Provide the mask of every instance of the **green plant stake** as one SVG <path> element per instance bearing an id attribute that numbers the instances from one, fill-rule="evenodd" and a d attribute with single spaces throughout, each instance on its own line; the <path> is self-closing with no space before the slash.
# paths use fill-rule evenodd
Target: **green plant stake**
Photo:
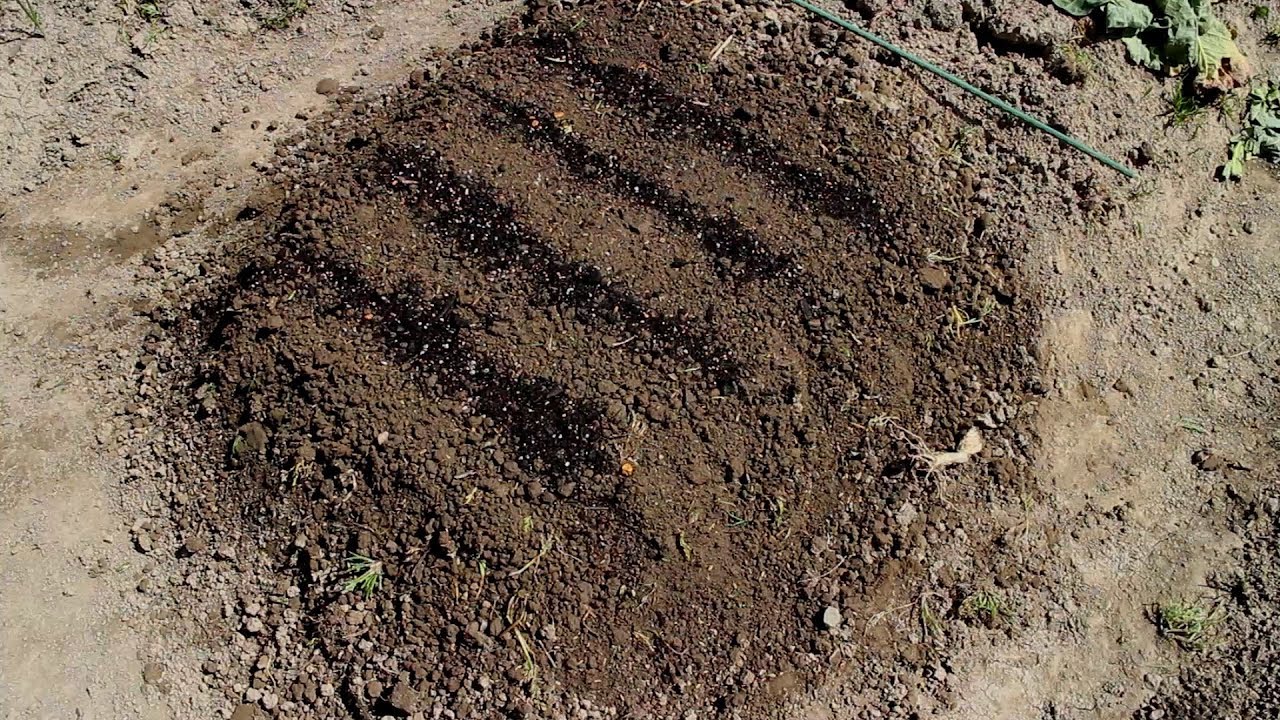
<path id="1" fill-rule="evenodd" d="M 978 88 L 959 77 L 860 27 L 804 0 L 788 0 L 792 3 L 836 24 L 862 38 L 887 50 L 958 87 L 1037 129 L 1050 135 L 1130 178 L 1137 178 L 1136 172 L 1103 153 L 1060 131 L 1004 101 Z"/>

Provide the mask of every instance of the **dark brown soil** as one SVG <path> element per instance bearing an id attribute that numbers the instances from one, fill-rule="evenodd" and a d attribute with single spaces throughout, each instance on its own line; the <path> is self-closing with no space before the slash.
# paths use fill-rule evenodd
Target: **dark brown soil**
<path id="1" fill-rule="evenodd" d="M 836 659 L 863 658 L 867 673 L 923 667 L 929 648 L 867 632 L 869 616 L 933 591 L 940 614 L 956 613 L 967 587 L 1027 581 L 993 553 L 940 576 L 920 561 L 928 545 L 949 544 L 988 497 L 1020 493 L 1026 446 L 1015 416 L 1039 387 L 1028 339 L 1036 323 L 1035 296 L 1018 283 L 1019 237 L 990 233 L 964 181 L 932 176 L 909 139 L 914 128 L 882 124 L 867 107 L 839 102 L 839 70 L 779 51 L 775 67 L 730 67 L 707 60 L 721 37 L 675 3 L 648 3 L 638 15 L 603 2 L 568 14 L 537 9 L 470 51 L 431 64 L 398 92 L 377 100 L 351 97 L 273 172 L 275 195 L 240 213 L 247 238 L 206 297 L 162 311 L 190 359 L 171 373 L 181 402 L 172 419 L 219 475 L 216 483 L 181 482 L 178 514 L 194 555 L 228 540 L 267 550 L 283 583 L 302 591 L 262 610 L 263 637 L 296 612 L 304 630 L 281 653 L 318 646 L 324 662 L 273 682 L 315 716 L 410 715 L 434 697 L 459 717 L 541 714 L 563 691 L 634 717 L 682 717 L 691 709 L 766 716 L 787 693 L 819 680 Z M 929 474 L 920 455 L 948 449 L 971 427 L 981 426 L 988 448 L 972 463 Z M 349 587 L 357 554 L 382 564 L 382 584 L 367 595 Z M 823 626 L 828 608 L 841 611 L 840 626 Z M 917 117 L 919 127 L 949 123 L 946 117 Z"/>

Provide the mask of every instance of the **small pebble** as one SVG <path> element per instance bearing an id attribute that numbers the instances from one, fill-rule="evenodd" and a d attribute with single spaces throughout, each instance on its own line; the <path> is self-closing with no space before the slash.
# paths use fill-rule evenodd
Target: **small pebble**
<path id="1" fill-rule="evenodd" d="M 823 627 L 828 630 L 834 630 L 839 628 L 843 619 L 840 610 L 834 606 L 829 606 L 823 611 L 821 620 Z"/>
<path id="2" fill-rule="evenodd" d="M 144 683 L 148 685 L 156 685 L 160 683 L 163 678 L 166 668 L 162 663 L 150 662 L 144 665 L 142 671 L 142 678 Z"/>

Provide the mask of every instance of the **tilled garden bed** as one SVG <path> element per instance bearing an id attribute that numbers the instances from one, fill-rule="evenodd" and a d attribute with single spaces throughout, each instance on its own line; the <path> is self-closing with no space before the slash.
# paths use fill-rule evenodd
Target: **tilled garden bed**
<path id="1" fill-rule="evenodd" d="M 184 553 L 235 578 L 233 558 L 263 557 L 276 586 L 238 594 L 225 615 L 245 666 L 217 668 L 313 717 L 452 713 L 457 717 L 604 712 L 640 717 L 765 716 L 839 664 L 862 662 L 869 680 L 933 663 L 927 617 L 954 615 L 978 583 L 1026 581 L 1006 564 L 985 561 L 984 501 L 1022 491 L 1026 446 L 1023 405 L 1040 390 L 1029 339 L 1037 318 L 1036 297 L 1017 277 L 1022 239 L 990 230 L 964 177 L 929 172 L 912 140 L 914 129 L 948 124 L 946 115 L 894 119 L 845 93 L 855 47 L 819 25 L 812 31 L 827 60 L 815 65 L 805 48 L 777 46 L 765 64 L 727 59 L 723 31 L 697 5 L 596 3 L 567 10 L 536 7 L 463 52 L 429 62 L 403 86 L 381 97 L 350 95 L 303 140 L 283 150 L 260 201 L 241 212 L 229 256 L 211 264 L 202 292 L 154 311 L 180 352 L 161 376 L 177 391 L 164 412 L 182 449 L 174 495 Z M 876 614 L 904 604 L 924 623 L 911 639 L 877 633 Z M 940 469 L 930 463 L 976 427 L 986 448 L 969 462 Z M 969 576 L 922 563 L 932 547 L 962 547 L 973 552 Z"/>

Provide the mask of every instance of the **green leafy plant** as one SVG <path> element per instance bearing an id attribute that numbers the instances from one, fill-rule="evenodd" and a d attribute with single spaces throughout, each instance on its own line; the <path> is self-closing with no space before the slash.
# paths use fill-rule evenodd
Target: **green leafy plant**
<path id="1" fill-rule="evenodd" d="M 1213 14 L 1210 0 L 1149 0 L 1143 3 L 1132 0 L 1053 0 L 1057 7 L 1076 16 L 1084 16 L 1097 11 L 1102 12 L 1103 26 L 1108 33 L 1120 37 L 1134 62 L 1158 72 L 1187 68 L 1197 85 L 1207 88 L 1227 89 L 1244 84 L 1249 74 L 1249 66 L 1226 24 Z"/>
<path id="2" fill-rule="evenodd" d="M 1248 96 L 1242 129 L 1230 144 L 1228 161 L 1220 168 L 1221 178 L 1228 180 L 1237 180 L 1243 175 L 1245 164 L 1253 158 L 1261 158 L 1274 162 L 1280 161 L 1280 81 L 1272 81 L 1253 87 Z"/>
<path id="3" fill-rule="evenodd" d="M 276 0 L 268 4 L 268 9 L 259 15 L 258 19 L 261 25 L 267 29 L 280 30 L 288 28 L 293 21 L 305 13 L 309 7 L 309 0 Z"/>
<path id="4" fill-rule="evenodd" d="M 1002 596 L 993 592 L 978 591 L 969 595 L 962 601 L 959 611 L 960 616 L 965 619 L 984 622 L 988 627 L 994 627 L 1002 618 L 1011 615 L 1008 605 Z"/>
<path id="5" fill-rule="evenodd" d="M 1154 609 L 1153 619 L 1160 634 L 1176 642 L 1181 648 L 1194 650 L 1202 648 L 1214 630 L 1225 618 L 1225 613 L 1220 606 L 1210 607 L 1184 600 L 1164 604 Z"/>
<path id="6" fill-rule="evenodd" d="M 382 586 L 383 566 L 382 561 L 376 561 L 366 556 L 358 554 L 352 554 L 346 561 L 349 578 L 342 583 L 342 590 L 347 593 L 358 591 L 367 598 Z"/>
<path id="7" fill-rule="evenodd" d="M 154 0 L 140 0 L 136 5 L 136 10 L 139 16 L 145 21 L 150 22 L 160 18 L 163 13 L 158 3 Z"/>
<path id="8" fill-rule="evenodd" d="M 1169 109 L 1165 114 L 1168 119 L 1168 126 L 1175 127 L 1186 125 L 1201 117 L 1209 107 L 1208 103 L 1200 96 L 1196 94 L 1194 89 L 1188 81 L 1180 80 L 1175 85 L 1169 96 Z"/>

